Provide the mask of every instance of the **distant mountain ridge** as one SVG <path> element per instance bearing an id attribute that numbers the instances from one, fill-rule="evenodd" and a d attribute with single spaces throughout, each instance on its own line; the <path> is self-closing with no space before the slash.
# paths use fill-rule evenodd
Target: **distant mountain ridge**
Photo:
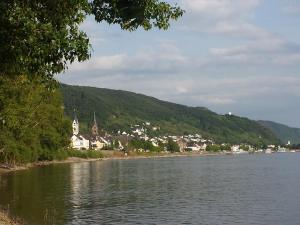
<path id="1" fill-rule="evenodd" d="M 81 124 L 81 128 L 86 132 L 92 121 L 93 112 L 96 111 L 96 116 L 101 128 L 111 132 L 128 129 L 131 125 L 138 124 L 148 121 L 152 124 L 161 128 L 159 132 L 162 134 L 178 134 L 199 133 L 206 137 L 211 137 L 217 142 L 258 144 L 263 142 L 267 144 L 280 142 L 278 138 L 267 128 L 256 122 L 249 119 L 231 115 L 219 115 L 203 107 L 190 107 L 164 101 L 151 97 L 126 91 L 90 87 L 78 86 L 74 86 L 62 84 L 61 89 L 64 99 L 65 113 L 73 119 L 74 109 L 77 109 L 77 115 Z"/>
<path id="2" fill-rule="evenodd" d="M 289 140 L 291 143 L 292 144 L 300 144 L 300 128 L 294 128 L 278 123 L 270 121 L 261 121 L 260 119 L 259 123 L 267 128 L 269 128 L 281 141 L 283 143 L 287 144 Z"/>

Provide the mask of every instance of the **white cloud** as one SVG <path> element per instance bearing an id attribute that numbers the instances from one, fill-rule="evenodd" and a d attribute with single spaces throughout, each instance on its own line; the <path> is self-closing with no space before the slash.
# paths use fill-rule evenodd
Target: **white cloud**
<path id="1" fill-rule="evenodd" d="M 188 11 L 190 11 L 193 13 L 206 14 L 214 17 L 223 18 L 233 17 L 240 16 L 244 16 L 244 14 L 257 7 L 261 1 L 259 0 L 205 0 L 182 0 L 182 4 L 184 8 Z"/>
<path id="2" fill-rule="evenodd" d="M 118 70 L 126 68 L 124 63 L 125 63 L 127 56 L 124 54 L 115 54 L 117 55 L 105 56 L 95 57 L 88 61 L 83 63 L 76 63 L 70 67 L 73 71 L 84 70 L 86 71 L 91 70 L 114 70 L 117 68 Z"/>
<path id="3" fill-rule="evenodd" d="M 83 71 L 97 71 L 101 74 L 106 73 L 106 74 L 127 73 L 130 75 L 138 73 L 143 74 L 158 72 L 159 73 L 168 73 L 183 69 L 188 62 L 188 58 L 186 56 L 182 55 L 180 51 L 176 46 L 171 43 L 166 42 L 162 42 L 159 46 L 154 46 L 151 48 L 145 48 L 140 50 L 136 54 L 132 55 L 128 54 L 119 54 L 104 56 L 93 57 L 89 61 L 81 63 L 76 63 L 70 66 L 70 72 Z"/>
<path id="4" fill-rule="evenodd" d="M 278 55 L 273 58 L 273 62 L 274 64 L 278 64 L 287 66 L 292 65 L 300 65 L 300 53 L 296 54 L 286 54 Z"/>
<path id="5" fill-rule="evenodd" d="M 202 32 L 210 32 L 221 33 L 229 35 L 236 35 L 240 36 L 251 35 L 258 35 L 264 31 L 246 21 L 252 17 L 255 8 L 259 6 L 261 0 L 193 0 L 182 0 L 181 4 L 183 8 L 185 8 L 187 12 L 183 19 L 184 23 L 183 27 L 186 29 L 195 30 Z"/>
<path id="6" fill-rule="evenodd" d="M 206 96 L 200 95 L 193 95 L 189 97 L 196 102 L 201 103 L 201 105 L 231 105 L 237 102 L 232 98 L 227 96 L 216 96 L 210 95 Z"/>
<path id="7" fill-rule="evenodd" d="M 219 48 L 210 48 L 209 52 L 212 57 L 211 61 L 216 60 L 220 62 L 235 63 L 239 63 L 267 65 L 281 64 L 282 65 L 295 65 L 299 64 L 300 49 L 299 45 L 290 43 L 279 37 L 275 35 L 270 34 L 263 37 L 252 40 L 254 41 L 249 41 L 245 44 L 239 46 Z"/>
<path id="8" fill-rule="evenodd" d="M 270 34 L 270 33 L 263 29 L 259 27 L 249 23 L 245 21 L 238 21 L 234 20 L 234 21 L 227 20 L 223 20 L 221 21 L 217 21 L 214 26 L 212 26 L 209 30 L 209 32 L 213 33 L 226 35 L 236 37 L 242 37 L 250 39 L 257 38 L 265 38 L 271 35 Z"/>

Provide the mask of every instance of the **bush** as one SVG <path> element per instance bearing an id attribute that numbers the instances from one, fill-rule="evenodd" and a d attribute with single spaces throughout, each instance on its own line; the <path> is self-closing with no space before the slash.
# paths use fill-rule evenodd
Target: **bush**
<path id="1" fill-rule="evenodd" d="M 69 156 L 68 152 L 64 149 L 61 149 L 55 152 L 57 153 L 54 155 L 54 159 L 59 160 L 64 160 L 68 158 Z"/>
<path id="2" fill-rule="evenodd" d="M 7 141 L 5 144 L 6 149 L 0 152 L 0 162 L 11 164 L 19 164 L 33 162 L 37 160 L 38 158 L 38 150 L 21 144 L 15 143 L 11 141 Z"/>
<path id="3" fill-rule="evenodd" d="M 219 152 L 221 149 L 220 145 L 213 144 L 215 145 L 209 145 L 206 147 L 206 151 L 213 152 Z"/>
<path id="4" fill-rule="evenodd" d="M 136 139 L 132 139 L 129 143 L 129 150 L 134 150 L 139 149 L 148 150 L 152 152 L 161 152 L 163 149 L 163 147 L 159 146 L 157 147 L 153 145 L 151 141 L 147 141 L 135 138 Z"/>
<path id="5" fill-rule="evenodd" d="M 173 152 L 180 152 L 180 148 L 177 143 L 170 138 L 168 140 L 167 146 L 166 146 L 168 151 Z"/>

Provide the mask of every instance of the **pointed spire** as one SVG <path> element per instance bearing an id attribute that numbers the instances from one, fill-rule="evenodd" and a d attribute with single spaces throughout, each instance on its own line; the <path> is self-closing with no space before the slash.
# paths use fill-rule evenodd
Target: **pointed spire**
<path id="1" fill-rule="evenodd" d="M 92 128 L 92 135 L 97 136 L 98 136 L 98 128 L 96 118 L 95 111 L 94 114 L 94 122 Z"/>
<path id="2" fill-rule="evenodd" d="M 94 111 L 94 124 L 97 124 L 96 120 L 96 116 Z"/>
<path id="3" fill-rule="evenodd" d="M 76 113 L 76 109 L 74 107 L 74 121 L 78 122 L 77 114 Z"/>
<path id="4" fill-rule="evenodd" d="M 76 110 L 74 108 L 74 119 L 72 125 L 73 131 L 73 135 L 78 135 L 79 133 L 79 122 L 76 114 Z"/>

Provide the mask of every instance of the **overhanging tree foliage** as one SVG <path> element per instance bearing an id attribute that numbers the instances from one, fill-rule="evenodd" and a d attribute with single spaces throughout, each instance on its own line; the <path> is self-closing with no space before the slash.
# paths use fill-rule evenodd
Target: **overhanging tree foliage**
<path id="1" fill-rule="evenodd" d="M 140 27 L 146 30 L 151 29 L 153 26 L 162 29 L 168 29 L 170 19 L 176 19 L 184 13 L 180 8 L 158 0 L 2 0 L 0 4 L 0 75 L 7 75 L 23 73 L 32 75 L 37 73 L 45 78 L 51 79 L 53 74 L 61 72 L 67 68 L 68 63 L 72 63 L 76 60 L 81 61 L 87 60 L 90 56 L 90 43 L 87 34 L 79 29 L 80 24 L 85 20 L 87 16 L 93 16 L 97 22 L 106 22 L 110 24 L 119 24 L 122 29 L 132 31 Z"/>

